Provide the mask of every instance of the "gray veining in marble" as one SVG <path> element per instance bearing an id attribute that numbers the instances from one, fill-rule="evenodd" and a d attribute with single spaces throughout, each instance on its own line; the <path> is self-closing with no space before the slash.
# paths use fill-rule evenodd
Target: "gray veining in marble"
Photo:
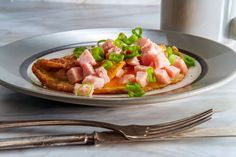
<path id="1" fill-rule="evenodd" d="M 121 108 L 99 108 L 73 105 L 50 101 L 23 95 L 0 86 L 0 120 L 31 119 L 62 118 L 71 118 L 98 120 L 121 124 L 137 123 L 146 124 L 164 122 L 187 116 L 192 114 L 212 107 L 216 112 L 211 121 L 200 126 L 204 129 L 221 130 L 226 128 L 228 130 L 236 130 L 236 107 L 235 103 L 236 83 L 236 78 L 228 84 L 210 92 L 189 98 L 165 103 L 142 106 L 132 106 Z M 111 27 L 128 27 L 141 26 L 147 28 L 159 28 L 159 6 L 145 6 L 140 7 L 118 6 L 65 4 L 41 2 L 11 2 L 4 1 L 0 3 L 0 46 L 26 37 L 61 31 L 84 28 Z M 38 157 L 89 156 L 90 157 L 95 156 L 115 157 L 124 156 L 129 156 L 133 157 L 140 156 L 171 156 L 175 157 L 180 156 L 202 157 L 209 156 L 223 156 L 232 157 L 236 156 L 236 138 L 218 138 L 216 139 L 203 139 L 171 141 L 113 145 L 83 146 L 63 147 L 27 150 L 7 151 L 0 152 L 0 156 L 9 157 L 29 157 L 33 156 Z M 0 130 L 0 137 L 4 138 L 12 136 L 23 136 L 59 133 L 64 133 L 92 131 L 92 128 L 66 127 L 57 126 L 59 127 L 35 128 L 28 128 Z"/>

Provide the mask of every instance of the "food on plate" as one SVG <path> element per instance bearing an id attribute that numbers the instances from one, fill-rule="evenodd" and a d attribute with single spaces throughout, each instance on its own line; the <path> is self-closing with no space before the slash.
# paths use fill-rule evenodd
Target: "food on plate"
<path id="1" fill-rule="evenodd" d="M 48 59 L 39 59 L 32 65 L 32 71 L 44 87 L 55 90 L 60 91 L 73 93 L 78 96 L 87 96 L 91 97 L 95 94 L 118 94 L 127 93 L 129 97 L 139 97 L 145 95 L 145 92 L 161 88 L 181 81 L 188 73 L 189 68 L 195 66 L 195 59 L 180 52 L 178 48 L 174 46 L 167 46 L 162 44 L 158 45 L 146 37 L 142 37 L 142 28 L 133 28 L 131 36 L 120 33 L 116 39 L 107 39 L 98 41 L 96 46 L 86 47 L 82 46 L 74 49 L 72 54 L 60 58 Z"/>

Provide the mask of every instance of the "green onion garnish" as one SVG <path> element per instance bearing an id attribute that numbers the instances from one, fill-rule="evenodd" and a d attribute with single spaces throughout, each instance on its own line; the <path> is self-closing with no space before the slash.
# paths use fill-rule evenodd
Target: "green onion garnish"
<path id="1" fill-rule="evenodd" d="M 133 29 L 132 30 L 132 34 L 138 37 L 138 38 L 142 38 L 142 28 L 141 27 L 137 27 Z"/>
<path id="2" fill-rule="evenodd" d="M 170 63 L 171 63 L 172 66 L 175 62 L 175 60 L 179 57 L 177 55 L 173 54 L 171 54 L 168 58 Z"/>
<path id="3" fill-rule="evenodd" d="M 126 35 L 122 32 L 122 33 L 119 34 L 117 39 L 121 40 L 122 41 L 126 44 L 130 45 L 131 44 L 129 40 Z"/>
<path id="4" fill-rule="evenodd" d="M 130 54 L 126 54 L 125 57 L 125 59 L 128 59 L 142 55 L 141 54 L 141 48 L 139 46 L 135 45 L 133 46 L 127 46 L 122 49 L 125 51 L 130 51 L 131 53 Z"/>
<path id="5" fill-rule="evenodd" d="M 117 47 L 121 48 L 127 45 L 128 44 L 125 44 L 122 40 L 118 39 L 117 38 L 114 42 L 114 43 Z"/>
<path id="6" fill-rule="evenodd" d="M 129 83 L 126 85 L 126 89 L 128 92 L 129 97 L 140 97 L 144 95 L 145 93 L 145 92 L 142 88 L 140 84 L 136 83 Z"/>
<path id="7" fill-rule="evenodd" d="M 168 57 L 173 54 L 173 51 L 171 47 L 168 47 L 166 50 L 166 51 L 168 55 Z"/>
<path id="8" fill-rule="evenodd" d="M 112 61 L 107 60 L 101 65 L 107 70 L 110 70 L 108 69 L 112 68 L 113 64 Z"/>
<path id="9" fill-rule="evenodd" d="M 91 49 L 92 53 L 92 55 L 96 61 L 100 61 L 104 60 L 104 52 L 102 48 L 100 47 L 95 47 Z"/>
<path id="10" fill-rule="evenodd" d="M 89 96 L 91 93 L 93 89 L 93 85 L 90 83 L 84 83 L 83 85 L 82 83 L 76 92 L 76 95 L 79 96 Z M 81 91 L 79 90 L 83 87 L 86 87 L 86 90 Z"/>
<path id="11" fill-rule="evenodd" d="M 105 42 L 107 40 L 102 39 L 104 40 L 100 40 L 97 42 L 97 46 L 100 47 L 100 44 Z"/>
<path id="12" fill-rule="evenodd" d="M 113 62 L 117 63 L 123 60 L 124 60 L 124 55 L 122 54 L 117 54 L 113 52 L 114 53 L 110 53 L 108 59 Z"/>
<path id="13" fill-rule="evenodd" d="M 75 48 L 73 52 L 74 56 L 76 56 L 78 59 L 80 56 L 87 48 L 82 46 L 82 47 Z"/>
<path id="14" fill-rule="evenodd" d="M 195 66 L 195 59 L 189 56 L 185 55 L 183 59 L 188 68 L 194 66 Z"/>
<path id="15" fill-rule="evenodd" d="M 156 82 L 156 78 L 154 74 L 154 71 L 152 67 L 151 67 L 147 69 L 148 78 L 147 76 L 148 80 L 148 82 L 152 83 Z"/>
<path id="16" fill-rule="evenodd" d="M 132 34 L 134 35 L 131 35 L 128 39 L 130 44 L 134 43 L 135 42 L 139 39 L 136 35 Z"/>

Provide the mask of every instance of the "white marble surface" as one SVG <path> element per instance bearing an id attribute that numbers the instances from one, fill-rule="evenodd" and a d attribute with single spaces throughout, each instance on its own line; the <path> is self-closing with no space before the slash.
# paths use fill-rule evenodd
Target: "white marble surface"
<path id="1" fill-rule="evenodd" d="M 235 96 L 236 90 L 236 78 L 228 84 L 213 91 L 189 98 L 165 103 L 140 106 L 131 106 L 123 108 L 99 108 L 73 105 L 51 101 L 44 100 L 24 95 L 10 90 L 0 86 L 0 120 L 62 118 L 72 118 L 98 120 L 122 124 L 136 123 L 145 124 L 164 122 L 191 115 L 209 108 L 214 108 L 215 112 L 212 120 L 207 123 L 200 126 L 203 131 L 205 130 L 209 133 L 216 133 L 224 130 L 236 133 L 236 100 Z M 122 6 L 85 5 L 65 4 L 59 4 L 40 2 L 17 2 L 9 3 L 5 1 L 0 3 L 0 46 L 16 40 L 37 35 L 74 29 L 104 27 L 128 27 L 141 26 L 147 28 L 159 28 L 159 6 L 134 7 Z M 0 156 L 9 157 L 30 157 L 32 156 L 39 157 L 87 156 L 89 157 L 96 156 L 118 157 L 121 156 L 175 156 L 173 157 L 182 156 L 200 157 L 211 156 L 213 157 L 218 156 L 236 157 L 236 138 L 219 138 L 156 142 L 128 144 L 89 146 L 83 146 L 63 147 L 39 149 L 8 151 L 0 152 Z M 51 128 L 37 128 L 0 130 L 0 137 L 4 138 L 12 136 L 25 136 L 41 134 L 65 133 L 91 131 L 91 128 L 65 127 L 55 127 Z"/>

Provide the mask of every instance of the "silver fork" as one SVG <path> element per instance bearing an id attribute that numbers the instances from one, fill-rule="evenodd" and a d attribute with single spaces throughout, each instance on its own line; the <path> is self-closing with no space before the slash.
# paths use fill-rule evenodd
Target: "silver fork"
<path id="1" fill-rule="evenodd" d="M 16 121 L 0 121 L 0 129 L 7 128 L 25 127 L 38 126 L 60 125 L 68 125 L 89 126 L 109 129 L 121 134 L 127 139 L 138 139 L 159 138 L 164 137 L 185 131 L 186 130 L 192 128 L 209 120 L 210 120 L 213 113 L 213 109 L 211 109 L 207 110 L 207 111 L 193 115 L 193 116 L 182 119 L 176 121 L 165 123 L 153 125 L 119 125 L 108 123 L 95 121 L 81 120 L 38 120 Z"/>

